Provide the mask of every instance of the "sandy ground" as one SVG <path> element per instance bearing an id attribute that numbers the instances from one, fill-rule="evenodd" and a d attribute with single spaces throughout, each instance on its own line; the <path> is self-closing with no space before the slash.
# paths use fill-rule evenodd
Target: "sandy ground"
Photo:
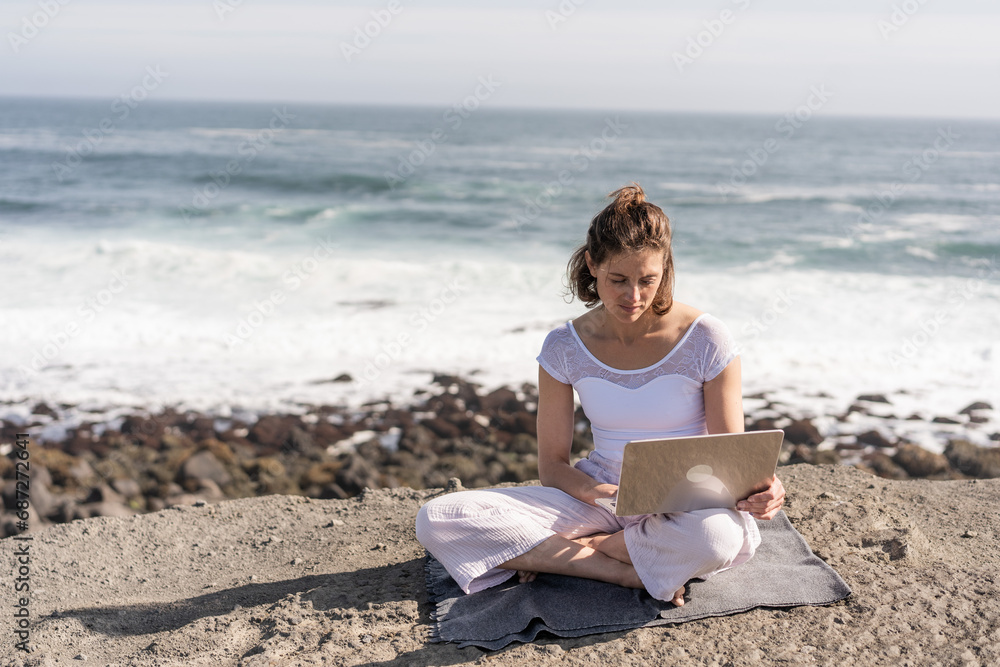
<path id="1" fill-rule="evenodd" d="M 1000 555 L 996 546 L 1000 531 L 1000 480 L 890 482 L 847 467 L 795 465 L 779 469 L 790 496 L 785 511 L 819 556 L 835 567 L 855 593 L 835 606 L 763 610 L 675 626 L 514 645 L 497 652 L 428 643 L 422 549 L 414 539 L 413 520 L 420 503 L 435 492 L 406 489 L 371 491 L 350 500 L 314 500 L 300 497 L 272 496 L 175 509 L 127 518 L 99 518 L 48 527 L 30 541 L 30 654 L 15 650 L 14 552 L 19 543 L 10 538 L 0 541 L 7 581 L 0 583 L 4 613 L 0 634 L 0 659 L 4 665 L 245 665 L 664 664 L 747 665 L 751 664 L 1000 665 Z"/>

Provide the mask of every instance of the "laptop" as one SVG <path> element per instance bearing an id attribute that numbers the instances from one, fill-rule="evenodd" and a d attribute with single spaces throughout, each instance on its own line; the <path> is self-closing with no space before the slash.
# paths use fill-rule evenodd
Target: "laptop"
<path id="1" fill-rule="evenodd" d="M 784 434 L 781 429 L 759 431 L 631 441 L 625 445 L 617 498 L 596 499 L 598 504 L 617 516 L 678 512 L 712 508 L 735 508 L 736 502 L 769 487 L 776 468 Z"/>

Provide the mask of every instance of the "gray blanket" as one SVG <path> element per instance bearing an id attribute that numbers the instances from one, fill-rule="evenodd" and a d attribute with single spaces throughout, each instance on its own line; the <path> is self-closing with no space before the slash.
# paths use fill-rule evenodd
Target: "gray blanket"
<path id="1" fill-rule="evenodd" d="M 540 574 L 534 582 L 520 585 L 515 578 L 502 585 L 466 596 L 438 561 L 428 555 L 426 573 L 430 600 L 433 606 L 431 642 L 457 641 L 461 647 L 473 645 L 494 651 L 514 642 L 531 642 L 542 632 L 568 637 L 684 622 L 707 617 L 733 614 L 759 607 L 783 607 L 830 604 L 851 595 L 850 588 L 830 566 L 814 555 L 782 511 L 772 521 L 757 521 L 763 541 L 751 561 L 704 581 L 694 580 L 688 584 L 687 602 L 682 608 L 652 598 L 648 593 L 605 583 L 560 575 Z"/>

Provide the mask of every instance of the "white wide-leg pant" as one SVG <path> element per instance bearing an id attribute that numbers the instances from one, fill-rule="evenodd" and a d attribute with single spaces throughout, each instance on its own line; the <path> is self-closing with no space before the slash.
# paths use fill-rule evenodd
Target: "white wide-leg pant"
<path id="1" fill-rule="evenodd" d="M 650 595 L 669 602 L 674 592 L 693 578 L 705 579 L 718 572 L 749 560 L 761 541 L 754 519 L 747 513 L 722 508 L 679 513 L 617 517 L 599 507 L 584 503 L 552 487 L 518 487 L 503 489 L 470 490 L 438 497 L 425 504 L 418 513 L 416 524 L 417 539 L 446 569 L 466 594 L 501 584 L 516 573 L 496 566 L 521 555 L 555 534 L 570 538 L 625 530 L 625 544 L 637 573 Z M 594 453 L 575 466 L 602 483 L 618 483 L 620 464 Z"/>

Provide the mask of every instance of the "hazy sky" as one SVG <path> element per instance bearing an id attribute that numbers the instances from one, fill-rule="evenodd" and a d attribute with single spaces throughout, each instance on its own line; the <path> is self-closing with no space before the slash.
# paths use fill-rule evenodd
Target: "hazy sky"
<path id="1" fill-rule="evenodd" d="M 844 114 L 997 118 L 1000 114 L 1000 1 L 987 0 L 852 0 L 820 2 L 804 0 L 737 0 L 614 3 L 609 0 L 564 0 L 463 2 L 391 0 L 286 3 L 266 0 L 132 0 L 128 2 L 90 2 L 86 0 L 5 0 L 0 7 L 0 95 L 80 96 L 113 99 L 142 84 L 149 66 L 166 73 L 148 95 L 157 98 L 450 105 L 475 92 L 480 76 L 500 84 L 489 103 L 498 107 L 563 107 L 776 113 L 804 104 L 815 85 L 829 92 L 825 113 Z M 355 39 L 366 26 L 376 37 Z"/>

